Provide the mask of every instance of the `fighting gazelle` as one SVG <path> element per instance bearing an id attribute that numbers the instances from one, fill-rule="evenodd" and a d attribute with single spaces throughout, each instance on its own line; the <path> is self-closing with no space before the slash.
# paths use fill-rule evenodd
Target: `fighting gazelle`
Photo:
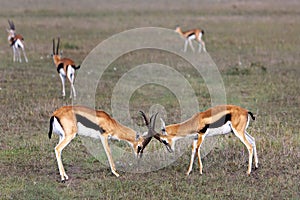
<path id="1" fill-rule="evenodd" d="M 203 169 L 200 153 L 200 148 L 203 141 L 205 137 L 226 134 L 232 132 L 239 138 L 246 147 L 248 149 L 249 157 L 247 174 L 250 175 L 252 166 L 252 159 L 254 154 L 255 167 L 258 168 L 258 160 L 256 147 L 255 140 L 246 130 L 249 124 L 250 118 L 255 119 L 255 118 L 251 112 L 245 109 L 238 106 L 232 105 L 219 105 L 211 108 L 203 112 L 199 112 L 194 115 L 189 119 L 183 122 L 177 124 L 173 124 L 166 126 L 163 120 L 161 119 L 162 123 L 162 127 L 160 133 L 154 132 L 154 137 L 166 146 L 169 152 L 174 151 L 175 143 L 176 140 L 182 138 L 191 136 L 194 138 L 193 141 L 191 158 L 189 166 L 186 174 L 189 175 L 192 169 L 196 151 L 197 153 L 200 171 L 200 174 L 202 174 L 202 167 Z M 147 146 L 144 145 L 141 151 Z"/>
<path id="2" fill-rule="evenodd" d="M 199 46 L 198 51 L 201 52 L 201 47 L 202 47 L 204 52 L 206 52 L 205 42 L 202 39 L 203 34 L 204 36 L 204 30 L 200 29 L 194 29 L 182 32 L 181 27 L 177 26 L 175 30 L 175 32 L 179 33 L 185 40 L 184 51 L 185 53 L 187 50 L 187 45 L 189 44 L 192 50 L 195 51 L 195 50 L 192 44 L 192 41 L 195 40 L 198 42 Z"/>
<path id="3" fill-rule="evenodd" d="M 21 49 L 22 50 L 25 61 L 28 62 L 28 60 L 25 51 L 24 39 L 22 35 L 16 33 L 15 25 L 14 25 L 13 21 L 8 20 L 9 26 L 11 28 L 7 29 L 8 35 L 8 41 L 13 50 L 13 62 L 17 61 L 22 62 L 20 50 L 18 49 Z"/>
<path id="4" fill-rule="evenodd" d="M 70 98 L 72 98 L 72 93 L 74 97 L 75 100 L 76 96 L 76 93 L 74 85 L 75 75 L 75 71 L 80 68 L 80 64 L 79 66 L 76 66 L 74 61 L 72 59 L 66 58 L 62 58 L 60 53 L 59 52 L 60 39 L 58 36 L 58 43 L 57 41 L 56 52 L 55 49 L 55 39 L 53 39 L 53 55 L 52 53 L 53 60 L 58 72 L 61 79 L 62 87 L 62 96 L 65 97 L 65 83 L 66 77 L 70 83 L 71 87 L 70 92 Z"/>
<path id="5" fill-rule="evenodd" d="M 134 152 L 136 156 L 142 156 L 143 151 L 142 153 L 141 149 L 148 144 L 149 140 L 149 135 L 153 134 L 152 130 L 148 131 L 149 132 L 142 135 L 132 129 L 121 124 L 111 117 L 105 112 L 101 110 L 95 110 L 87 107 L 81 106 L 64 106 L 54 111 L 54 112 L 50 119 L 50 126 L 48 135 L 50 139 L 52 135 L 52 131 L 59 135 L 59 142 L 55 148 L 55 152 L 62 183 L 69 179 L 68 178 L 63 166 L 61 158 L 61 154 L 63 149 L 75 138 L 76 134 L 83 135 L 96 138 L 100 138 L 109 162 L 110 167 L 112 172 L 115 176 L 119 177 L 115 167 L 108 142 L 108 139 L 114 139 L 126 141 L 132 147 Z M 150 121 L 149 127 L 154 127 L 155 123 L 156 115 L 152 115 Z M 79 130 L 78 126 L 88 128 Z"/>

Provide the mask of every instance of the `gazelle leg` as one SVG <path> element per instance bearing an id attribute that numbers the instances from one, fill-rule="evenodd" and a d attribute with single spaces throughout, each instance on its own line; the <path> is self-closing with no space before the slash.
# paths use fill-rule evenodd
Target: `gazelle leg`
<path id="1" fill-rule="evenodd" d="M 22 49 L 25 60 L 26 63 L 28 63 L 28 60 L 26 55 L 25 50 L 23 47 Z"/>
<path id="2" fill-rule="evenodd" d="M 255 164 L 255 168 L 258 168 L 258 159 L 256 146 L 255 139 L 246 131 L 245 130 L 246 137 L 249 142 L 250 142 L 253 147 L 254 159 Z"/>
<path id="3" fill-rule="evenodd" d="M 253 147 L 252 146 L 249 142 L 245 137 L 244 130 L 242 130 L 238 131 L 233 128 L 232 129 L 234 133 L 243 143 L 247 148 L 248 150 L 249 156 L 248 167 L 247 174 L 250 175 L 252 166 L 253 151 Z"/>
<path id="4" fill-rule="evenodd" d="M 198 52 L 201 53 L 201 50 L 202 46 L 200 41 L 199 44 Z"/>
<path id="5" fill-rule="evenodd" d="M 186 173 L 187 177 L 189 175 L 192 170 L 192 168 L 195 156 L 197 145 L 197 139 L 194 139 L 193 142 L 192 148 L 192 152 L 189 166 L 188 171 Z"/>
<path id="6" fill-rule="evenodd" d="M 67 77 L 69 81 L 71 86 L 70 91 L 70 97 L 71 99 L 73 95 L 75 100 L 76 96 L 76 93 L 74 85 L 74 80 L 75 76 L 74 78 L 75 71 L 71 65 L 68 66 Z"/>
<path id="7" fill-rule="evenodd" d="M 112 158 L 110 149 L 108 144 L 108 140 L 107 136 L 102 136 L 101 134 L 100 138 L 104 148 L 106 154 L 109 162 L 112 173 L 116 176 L 119 177 L 119 175 L 116 171 L 116 169 Z"/>
<path id="8" fill-rule="evenodd" d="M 18 56 L 18 59 L 20 63 L 22 62 L 21 55 L 20 51 L 18 47 L 16 47 L 17 52 Z"/>
<path id="9" fill-rule="evenodd" d="M 15 46 L 12 46 L 13 52 L 13 62 L 17 61 L 16 60 L 16 50 Z"/>
<path id="10" fill-rule="evenodd" d="M 198 137 L 197 146 L 197 153 L 199 166 L 200 174 L 202 174 L 203 165 L 202 164 L 200 151 L 201 147 L 201 145 L 203 141 L 204 140 L 203 135 L 199 135 Z"/>
<path id="11" fill-rule="evenodd" d="M 184 48 L 184 52 L 186 52 L 187 51 L 188 41 L 186 38 Z"/>
<path id="12" fill-rule="evenodd" d="M 195 50 L 192 44 L 192 39 L 188 39 L 189 44 L 193 52 L 195 51 Z"/>
<path id="13" fill-rule="evenodd" d="M 66 173 L 65 172 L 62 162 L 61 157 L 61 153 L 64 148 L 69 144 L 74 137 L 74 136 L 63 137 L 63 135 L 60 139 L 59 143 L 55 148 L 55 153 L 57 161 L 58 167 L 60 174 L 62 183 L 63 182 L 65 182 L 65 180 L 68 180 L 68 177 Z"/>
<path id="14" fill-rule="evenodd" d="M 65 81 L 66 77 L 60 73 L 59 72 L 60 79 L 61 77 L 62 87 L 62 96 L 65 97 Z"/>
<path id="15" fill-rule="evenodd" d="M 205 52 L 207 52 L 204 41 L 202 39 L 201 41 L 204 53 Z"/>
<path id="16" fill-rule="evenodd" d="M 74 97 L 75 100 L 76 98 L 76 93 L 74 85 L 74 74 L 71 74 L 70 77 L 71 90 L 70 93 L 70 98 L 72 98 L 72 93 Z"/>

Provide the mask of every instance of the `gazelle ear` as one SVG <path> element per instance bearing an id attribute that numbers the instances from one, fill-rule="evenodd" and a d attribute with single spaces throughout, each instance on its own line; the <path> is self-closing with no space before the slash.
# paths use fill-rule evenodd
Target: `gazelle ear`
<path id="1" fill-rule="evenodd" d="M 162 118 L 160 118 L 161 122 L 161 130 L 163 134 L 163 135 L 167 135 L 166 128 L 165 130 L 166 126 L 165 128 L 165 123 Z"/>

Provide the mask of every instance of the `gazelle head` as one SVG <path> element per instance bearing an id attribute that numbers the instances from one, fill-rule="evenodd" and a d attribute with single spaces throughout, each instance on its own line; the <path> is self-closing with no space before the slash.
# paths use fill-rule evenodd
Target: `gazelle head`
<path id="1" fill-rule="evenodd" d="M 183 32 L 181 30 L 181 28 L 178 24 L 175 29 L 175 32 L 179 33 Z"/>
<path id="2" fill-rule="evenodd" d="M 61 53 L 59 53 L 60 39 L 60 37 L 58 37 L 57 45 L 55 48 L 55 39 L 53 39 L 53 51 L 51 55 L 54 61 L 54 63 L 57 63 L 61 58 Z"/>
<path id="3" fill-rule="evenodd" d="M 157 114 L 151 117 L 149 121 L 146 115 L 141 111 L 140 112 L 148 128 L 148 136 L 144 142 L 144 143 L 141 149 L 141 151 L 142 153 L 145 147 L 146 147 L 153 137 L 159 141 L 164 144 L 169 152 L 173 152 L 174 151 L 172 147 L 174 147 L 173 142 L 173 137 L 168 135 L 166 131 L 165 124 L 162 120 L 163 124 L 162 131 L 161 133 L 156 132 L 155 129 L 155 123 Z"/>

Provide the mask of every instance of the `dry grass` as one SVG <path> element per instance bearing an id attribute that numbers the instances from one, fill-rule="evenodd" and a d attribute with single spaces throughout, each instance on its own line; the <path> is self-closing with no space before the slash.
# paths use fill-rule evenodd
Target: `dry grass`
<path id="1" fill-rule="evenodd" d="M 300 139 L 299 132 L 300 76 L 300 37 L 299 1 L 282 2 L 269 0 L 262 2 L 223 1 L 219 3 L 191 1 L 183 3 L 179 1 L 166 1 L 149 4 L 146 2 L 124 1 L 117 3 L 106 1 L 74 1 L 70 4 L 66 1 L 27 1 L 6 0 L 1 2 L 1 27 L 8 27 L 7 18 L 14 20 L 17 30 L 25 36 L 29 60 L 28 64 L 12 63 L 12 53 L 6 41 L 6 33 L 2 31 L 0 43 L 0 130 L 0 199 L 137 199 L 145 198 L 155 199 L 300 199 L 299 179 Z M 113 34 L 136 27 L 159 26 L 173 29 L 178 23 L 185 29 L 197 26 L 207 30 L 205 38 L 207 49 L 220 70 L 225 84 L 228 103 L 240 105 L 249 109 L 256 114 L 257 120 L 251 123 L 249 131 L 256 139 L 261 167 L 249 177 L 246 176 L 247 160 L 247 151 L 235 137 L 224 137 L 219 140 L 219 145 L 204 158 L 204 174 L 200 177 L 196 161 L 194 170 L 188 178 L 184 175 L 189 159 L 189 152 L 185 154 L 171 166 L 147 174 L 134 174 L 122 172 L 119 179 L 110 174 L 110 170 L 89 154 L 79 138 L 75 139 L 66 149 L 63 154 L 64 162 L 71 179 L 65 184 L 60 184 L 53 148 L 57 142 L 57 138 L 48 141 L 47 134 L 49 116 L 54 109 L 72 102 L 60 98 L 60 83 L 50 57 L 53 36 L 61 36 L 65 55 L 80 63 L 97 44 Z M 186 76 L 194 73 L 190 67 L 184 68 L 182 61 L 175 62 L 172 57 L 162 58 L 158 53 L 142 52 L 127 55 L 113 63 L 106 73 L 103 85 L 99 83 L 97 93 L 97 106 L 109 111 L 111 94 L 115 82 L 128 68 L 140 63 L 157 60 L 173 66 Z M 179 106 L 171 94 L 158 99 L 149 97 L 154 92 L 160 93 L 162 89 L 150 90 L 145 85 L 145 90 L 138 90 L 131 102 L 131 112 L 135 113 L 139 109 L 147 110 L 154 103 L 164 104 L 172 115 L 168 121 L 177 121 Z M 209 95 L 203 81 L 193 76 L 187 78 L 198 92 L 201 108 L 209 106 Z M 121 68 L 120 72 L 112 73 L 114 65 Z"/>

